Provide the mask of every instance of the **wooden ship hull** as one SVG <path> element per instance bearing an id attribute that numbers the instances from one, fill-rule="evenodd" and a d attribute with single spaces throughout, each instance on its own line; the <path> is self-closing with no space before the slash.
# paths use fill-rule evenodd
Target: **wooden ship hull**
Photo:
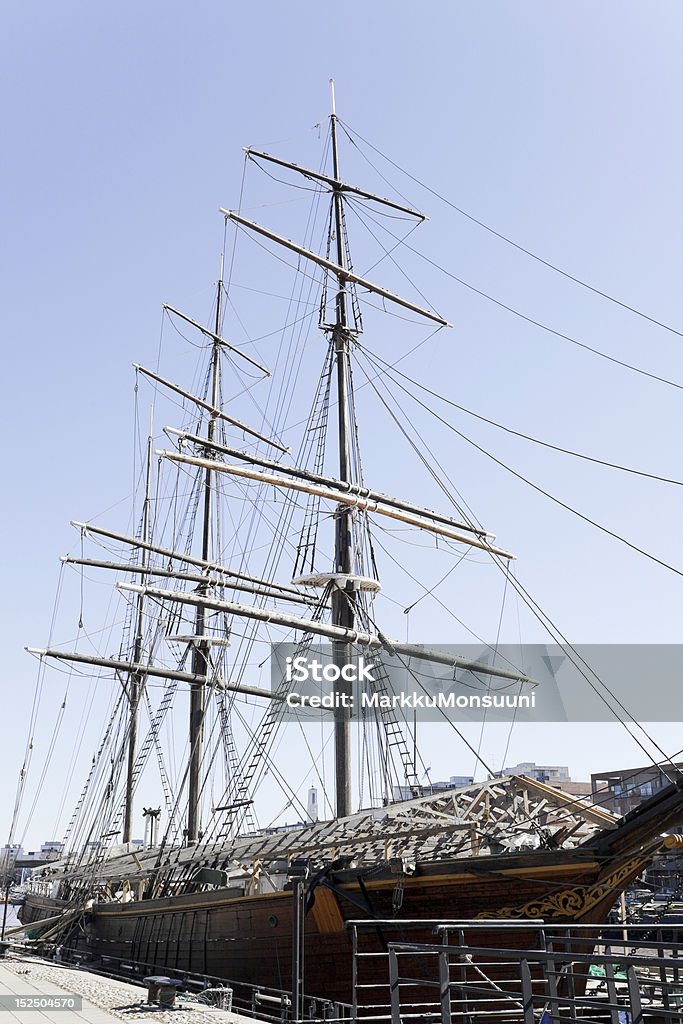
<path id="1" fill-rule="evenodd" d="M 305 991 L 309 995 L 345 1003 L 352 1000 L 352 941 L 348 921 L 378 919 L 383 925 L 361 932 L 361 950 L 380 953 L 390 941 L 435 941 L 431 924 L 408 930 L 399 922 L 413 920 L 532 922 L 529 928 L 507 933 L 495 924 L 477 929 L 476 944 L 504 948 L 512 942 L 518 948 L 534 945 L 539 930 L 532 923 L 603 923 L 619 895 L 658 854 L 682 842 L 682 836 L 661 836 L 661 831 L 683 817 L 683 791 L 676 784 L 579 846 L 416 863 L 413 873 L 405 874 L 392 859 L 376 865 L 370 873 L 351 868 L 328 872 L 322 880 L 310 885 L 309 907 L 304 926 Z M 66 941 L 97 957 L 143 965 L 149 970 L 211 976 L 231 982 L 289 990 L 291 986 L 295 903 L 292 890 L 249 895 L 242 889 L 229 888 L 120 903 L 95 903 Z M 50 917 L 67 907 L 65 903 L 29 894 L 21 915 L 24 924 Z M 385 958 L 363 959 L 361 982 L 382 987 L 388 983 Z M 430 967 L 417 960 L 412 968 L 415 978 Z"/>

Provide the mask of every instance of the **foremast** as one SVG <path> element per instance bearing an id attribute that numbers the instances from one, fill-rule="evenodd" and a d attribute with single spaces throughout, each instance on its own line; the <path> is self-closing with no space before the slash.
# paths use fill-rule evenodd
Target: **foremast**
<path id="1" fill-rule="evenodd" d="M 195 640 L 192 658 L 192 673 L 203 681 L 190 684 L 189 747 L 190 751 L 188 769 L 188 806 L 186 840 L 188 844 L 195 844 L 201 837 L 201 792 L 202 786 L 201 769 L 206 698 L 206 682 L 209 676 L 210 664 L 210 641 L 206 634 L 206 605 L 197 604 L 195 616 Z M 220 362 L 220 334 L 222 307 L 223 277 L 223 255 L 221 265 L 216 297 L 215 330 L 212 342 L 212 352 L 210 378 L 211 388 L 211 406 L 214 411 L 219 408 Z M 201 559 L 207 564 L 211 558 L 211 539 L 214 496 L 214 482 L 212 469 L 206 468 L 204 472 Z M 207 442 L 212 443 L 216 438 L 217 417 L 213 411 L 209 416 L 207 428 Z M 207 596 L 211 584 L 208 579 L 197 586 L 198 595 Z"/>
<path id="2" fill-rule="evenodd" d="M 140 699 L 146 676 L 145 670 L 136 670 L 129 674 L 127 692 L 129 704 L 129 717 L 126 784 L 124 801 L 123 842 L 128 843 L 132 841 L 134 795 L 136 776 L 137 739 Z M 147 444 L 145 494 L 143 509 L 141 537 L 141 570 L 143 579 L 147 576 L 149 565 L 150 521 L 150 494 L 153 441 L 152 419 L 150 416 L 150 427 Z M 139 594 L 136 604 L 136 626 L 132 661 L 136 665 L 141 665 L 142 661 L 144 637 L 144 594 Z"/>

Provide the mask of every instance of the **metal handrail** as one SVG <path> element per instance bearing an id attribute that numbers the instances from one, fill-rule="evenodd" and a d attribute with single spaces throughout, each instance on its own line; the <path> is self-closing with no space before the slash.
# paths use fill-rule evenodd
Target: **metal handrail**
<path id="1" fill-rule="evenodd" d="M 642 1024 L 652 1017 L 670 1024 L 683 1024 L 683 941 L 677 941 L 672 925 L 548 924 L 536 920 L 519 922 L 405 919 L 364 919 L 348 922 L 354 940 L 354 1014 L 358 1020 L 404 1024 L 420 1019 L 440 1020 L 442 1024 L 471 1024 L 489 1020 L 501 1024 L 537 1024 L 545 1012 L 548 1020 L 581 1024 L 598 1019 L 617 1024 L 626 1019 L 632 1024 Z M 386 951 L 362 950 L 359 935 L 381 928 L 405 931 L 430 929 L 435 936 L 432 942 L 406 939 L 386 941 Z M 493 926 L 505 928 L 512 948 L 478 945 L 476 934 Z M 372 981 L 363 983 L 358 972 L 364 958 L 374 961 Z M 388 1002 L 362 1006 L 363 996 L 384 989 Z M 533 948 L 514 942 L 514 934 L 535 932 Z M 383 957 L 387 960 L 386 982 L 378 976 L 377 959 Z M 432 975 L 425 974 L 430 958 L 435 962 Z M 601 971 L 599 979 L 589 973 L 591 965 Z"/>

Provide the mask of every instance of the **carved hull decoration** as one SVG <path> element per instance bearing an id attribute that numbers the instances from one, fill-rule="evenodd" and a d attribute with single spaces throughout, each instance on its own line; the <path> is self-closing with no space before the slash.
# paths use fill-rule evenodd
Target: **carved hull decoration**
<path id="1" fill-rule="evenodd" d="M 558 919 L 579 919 L 600 903 L 611 893 L 618 894 L 639 871 L 646 866 L 650 858 L 641 856 L 630 860 L 613 871 L 598 883 L 586 886 L 575 886 L 528 902 L 521 907 L 509 906 L 500 909 L 499 917 L 509 919 L 537 919 L 541 920 Z M 480 913 L 479 918 L 487 916 Z"/>
<path id="2" fill-rule="evenodd" d="M 591 885 L 575 886 L 529 901 L 522 906 L 505 906 L 499 912 L 499 916 L 506 919 L 575 920 L 583 917 L 613 893 L 614 898 L 650 863 L 655 853 L 666 851 L 683 844 L 683 836 L 672 835 L 658 840 L 645 851 L 616 867 L 604 878 Z M 486 914 L 480 914 L 476 917 L 483 918 Z"/>

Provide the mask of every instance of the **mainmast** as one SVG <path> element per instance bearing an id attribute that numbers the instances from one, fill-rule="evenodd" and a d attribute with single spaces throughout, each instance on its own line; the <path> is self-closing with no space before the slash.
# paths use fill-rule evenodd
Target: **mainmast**
<path id="1" fill-rule="evenodd" d="M 200 604 L 196 608 L 195 627 L 195 641 L 192 660 L 192 673 L 203 680 L 190 686 L 190 717 L 189 734 L 190 750 L 188 792 L 188 811 L 186 836 L 188 844 L 194 844 L 200 839 L 201 825 L 201 768 L 207 680 L 210 666 L 210 642 L 206 634 L 206 608 Z M 216 302 L 215 331 L 213 336 L 211 374 L 211 402 L 212 412 L 208 421 L 207 438 L 209 442 L 215 441 L 219 398 L 220 364 L 220 325 L 222 305 L 223 273 L 223 255 L 222 255 Z M 201 557 L 204 562 L 210 561 L 213 502 L 213 475 L 211 469 L 205 469 Z M 210 585 L 208 580 L 197 587 L 198 595 L 206 596 Z"/>
<path id="2" fill-rule="evenodd" d="M 124 804 L 123 843 L 129 843 L 132 839 L 132 826 L 133 802 L 136 768 L 138 717 L 140 699 L 144 678 L 142 673 L 135 671 L 129 675 L 128 684 L 129 716 L 127 771 Z M 150 416 L 150 428 L 148 437 L 147 452 L 145 495 L 143 510 L 142 533 L 142 545 L 150 545 L 150 494 L 153 434 L 152 420 Z M 136 628 L 132 661 L 136 665 L 140 665 L 142 660 L 144 633 L 144 594 L 139 594 L 136 607 Z M 144 546 L 141 549 L 141 572 L 146 575 L 149 564 L 149 548 Z"/>
<path id="3" fill-rule="evenodd" d="M 346 278 L 341 274 L 337 274 L 336 319 L 332 334 L 336 363 L 339 459 L 339 479 L 346 483 L 351 483 L 351 476 L 348 385 L 349 381 L 350 335 L 348 328 Z M 339 505 L 335 519 L 335 571 L 347 578 L 345 589 L 336 586 L 332 594 L 332 623 L 352 630 L 354 624 L 353 591 L 347 579 L 353 571 L 352 532 L 352 508 Z M 335 710 L 335 750 L 336 816 L 341 817 L 351 814 L 351 776 L 350 711 L 346 707 Z M 337 256 L 337 264 L 342 270 L 346 270 L 342 189 L 340 184 L 334 81 L 330 79 L 331 95 L 331 141 L 334 179 L 333 190 L 333 201 Z M 349 661 L 351 647 L 345 643 L 334 643 L 333 648 L 334 663 L 341 667 Z"/>
<path id="4" fill-rule="evenodd" d="M 337 261 L 331 260 L 329 251 L 324 257 L 233 211 L 221 208 L 221 213 L 237 225 L 268 239 L 321 267 L 336 279 L 334 323 L 328 324 L 321 315 L 321 327 L 329 333 L 336 366 L 339 462 L 339 479 L 334 482 L 338 490 L 349 492 L 359 486 L 353 471 L 353 435 L 350 357 L 353 338 L 361 329 L 355 313 L 355 303 L 349 306 L 350 288 L 357 286 L 443 326 L 450 326 L 443 317 L 355 273 L 347 256 L 343 204 L 345 192 L 424 220 L 422 214 L 342 181 L 340 176 L 334 86 L 331 80 L 331 145 L 333 165 L 332 177 L 253 149 L 245 150 L 251 159 L 275 163 L 329 187 L 332 194 L 330 245 L 334 236 Z M 350 662 L 354 640 L 355 596 L 360 579 L 354 572 L 353 508 L 347 499 L 340 497 L 335 514 L 334 586 L 331 599 L 333 642 L 333 661 L 340 668 Z M 351 779 L 350 708 L 335 708 L 335 747 L 336 817 L 344 817 L 351 813 Z M 236 472 L 236 468 L 221 463 L 216 471 Z M 266 476 L 265 481 L 280 485 L 284 481 Z M 416 525 L 424 527 L 426 522 L 412 520 Z M 324 487 L 309 492 L 323 494 Z M 195 461 L 178 455 L 179 460 Z M 333 497 L 325 491 L 323 497 Z"/>

